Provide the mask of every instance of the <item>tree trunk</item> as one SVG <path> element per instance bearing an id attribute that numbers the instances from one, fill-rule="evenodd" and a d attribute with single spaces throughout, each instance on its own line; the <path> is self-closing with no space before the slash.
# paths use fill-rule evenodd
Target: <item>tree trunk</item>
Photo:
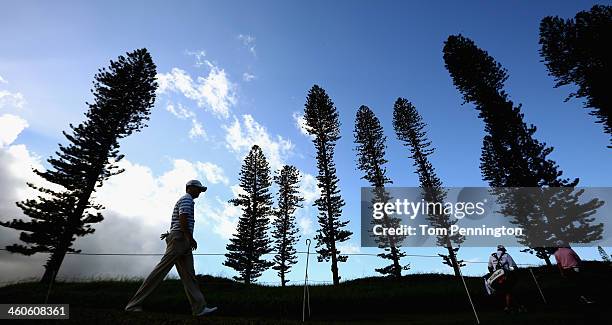
<path id="1" fill-rule="evenodd" d="M 52 282 L 54 282 L 58 271 L 56 267 L 54 266 L 48 265 L 50 266 L 45 266 L 45 271 L 41 279 L 40 278 L 40 283 L 45 284 L 49 284 Z"/>
<path id="2" fill-rule="evenodd" d="M 552 263 L 551 263 L 549 255 L 545 252 L 542 255 L 542 257 L 544 260 L 547 266 L 552 266 Z"/>
<path id="3" fill-rule="evenodd" d="M 337 253 L 335 242 L 335 236 L 333 236 L 331 243 L 331 268 L 333 279 L 333 284 L 338 286 L 339 282 L 338 268 L 337 261 L 337 256 L 336 251 Z M 334 233 L 333 230 L 332 233 Z"/>
<path id="4" fill-rule="evenodd" d="M 391 258 L 393 263 L 393 270 L 392 275 L 400 279 L 402 270 L 399 261 L 398 253 L 398 249 L 396 245 L 396 242 L 393 237 L 387 236 L 391 254 Z M 381 191 L 384 191 L 384 186 L 378 186 L 375 188 L 376 192 L 376 196 L 379 197 L 379 202 L 383 201 L 387 202 L 387 200 L 383 198 Z M 383 210 L 383 219 L 386 226 L 390 225 L 389 218 Z"/>
<path id="5" fill-rule="evenodd" d="M 395 272 L 395 276 L 398 278 L 402 277 L 401 276 L 401 269 L 402 271 L 401 265 L 400 265 L 396 247 L 393 247 L 392 252 L 393 250 L 393 260 Z"/>
<path id="6" fill-rule="evenodd" d="M 55 277 L 56 278 L 62 263 L 67 251 L 68 250 L 57 250 L 52 253 L 48 261 L 45 266 L 45 271 L 39 283 L 49 284 L 55 281 Z"/>
<path id="7" fill-rule="evenodd" d="M 69 215 L 66 221 L 67 226 L 64 232 L 61 236 L 60 243 L 49 259 L 48 263 L 45 266 L 45 272 L 40 282 L 48 284 L 55 281 L 55 279 L 71 243 L 73 239 L 74 231 L 74 225 L 82 216 L 86 208 L 90 198 L 95 188 L 96 183 L 101 172 L 104 167 L 104 161 L 101 157 L 97 167 L 98 173 L 95 175 L 90 175 L 88 185 L 83 193 L 82 192 L 79 198 L 77 206 L 71 215 Z M 109 151 L 110 146 L 104 147 L 108 149 L 105 152 Z"/>
<path id="8" fill-rule="evenodd" d="M 54 272 L 53 271 L 51 268 L 52 267 L 45 267 L 45 271 L 40 281 L 40 283 L 45 284 L 49 284 L 53 279 Z"/>
<path id="9" fill-rule="evenodd" d="M 330 180 L 331 176 L 329 171 L 329 167 L 327 157 L 327 148 L 324 147 L 323 162 L 323 167 L 325 175 L 325 181 L 327 209 L 328 224 L 330 236 L 329 240 L 331 243 L 331 268 L 333 279 L 333 285 L 338 285 L 339 283 L 338 266 L 336 244 L 336 240 L 335 231 L 333 223 L 333 213 L 331 209 L 331 185 Z"/>
<path id="10" fill-rule="evenodd" d="M 460 271 L 456 256 L 453 248 L 451 247 L 453 246 L 447 246 L 447 249 L 449 253 L 449 257 L 451 261 L 452 266 L 455 274 L 455 276 L 461 276 Z"/>
<path id="11" fill-rule="evenodd" d="M 394 240 L 390 243 L 392 244 L 391 249 L 392 257 L 393 261 L 394 269 L 393 275 L 397 278 L 401 278 L 401 266 L 399 262 L 398 254 L 398 250 L 396 246 Z"/>

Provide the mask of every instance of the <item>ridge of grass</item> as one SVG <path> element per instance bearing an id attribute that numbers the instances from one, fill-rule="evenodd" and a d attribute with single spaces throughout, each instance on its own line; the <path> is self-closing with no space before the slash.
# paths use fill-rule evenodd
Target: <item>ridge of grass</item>
<path id="1" fill-rule="evenodd" d="M 104 279 L 82 282 L 58 282 L 53 287 L 49 303 L 70 303 L 71 321 L 78 323 L 92 318 L 106 323 L 176 324 L 198 322 L 225 324 L 292 323 L 301 321 L 303 289 L 302 284 L 295 284 L 285 287 L 238 283 L 230 279 L 206 275 L 198 277 L 205 296 L 210 305 L 219 307 L 219 311 L 212 317 L 195 319 L 190 316 L 189 305 L 179 279 L 165 280 L 144 304 L 145 313 L 124 313 L 123 308 L 142 282 L 132 278 Z M 405 323 L 426 324 L 475 323 L 462 282 L 452 275 L 434 274 L 410 274 L 399 279 L 379 277 L 360 278 L 346 281 L 335 287 L 330 285 L 310 285 L 310 298 L 312 313 L 311 321 L 315 323 Z M 517 301 L 529 308 L 529 313 L 509 316 L 501 312 L 503 305 L 501 297 L 486 296 L 482 277 L 464 277 L 480 316 L 486 321 L 511 320 L 513 324 L 521 323 L 550 323 L 571 324 L 595 321 L 607 323 L 610 319 L 604 312 L 604 306 L 610 305 L 610 277 L 612 269 L 609 264 L 597 262 L 586 262 L 583 268 L 583 283 L 579 286 L 569 283 L 562 278 L 555 267 L 540 267 L 533 270 L 549 303 L 544 305 L 529 271 L 521 268 L 518 274 L 519 280 L 514 290 Z M 0 303 L 43 303 L 47 292 L 47 286 L 34 282 L 13 284 L 0 288 Z M 599 304 L 587 307 L 578 305 L 575 300 L 578 293 L 587 291 Z"/>

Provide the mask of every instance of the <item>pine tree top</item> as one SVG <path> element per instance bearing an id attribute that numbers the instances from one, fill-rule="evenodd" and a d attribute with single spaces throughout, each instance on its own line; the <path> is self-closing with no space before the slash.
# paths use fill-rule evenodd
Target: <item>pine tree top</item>
<path id="1" fill-rule="evenodd" d="M 368 106 L 363 105 L 357 110 L 354 133 L 357 153 L 357 162 L 358 168 L 366 172 L 362 178 L 368 180 L 373 187 L 381 187 L 392 182 L 386 175 L 386 168 L 383 166 L 388 162 L 385 158 L 386 143 L 386 137 L 379 120 Z"/>
<path id="2" fill-rule="evenodd" d="M 485 51 L 477 47 L 473 41 L 459 34 L 449 36 L 444 44 L 443 55 L 446 69 L 450 72 L 452 78 L 455 85 L 462 94 L 465 102 L 474 102 L 479 103 L 488 99 L 484 96 L 490 96 L 501 92 L 508 77 L 506 70 L 498 63 Z M 505 94 L 501 94 L 505 99 Z"/>
<path id="3" fill-rule="evenodd" d="M 562 174 L 555 162 L 546 157 L 554 150 L 533 137 L 537 127 L 524 123 L 521 105 L 515 106 L 503 89 L 504 83 L 508 76 L 506 70 L 485 51 L 478 48 L 472 40 L 461 35 L 450 35 L 444 46 L 444 56 L 445 64 L 457 88 L 463 95 L 465 102 L 473 102 L 485 124 L 485 130 L 488 134 L 483 138 L 483 150 L 481 158 L 481 167 L 484 178 L 493 187 L 515 186 L 520 187 L 559 186 L 576 186 L 579 180 L 561 179 Z"/>
<path id="4" fill-rule="evenodd" d="M 588 11 L 579 11 L 574 18 L 564 19 L 557 16 L 548 16 L 542 19 L 540 26 L 540 42 L 541 46 L 540 53 L 551 75 L 555 77 L 556 83 L 555 87 L 576 83 L 579 87 L 578 92 L 569 96 L 589 97 L 590 89 L 593 85 L 593 80 L 589 80 L 597 75 L 598 71 L 602 72 L 610 69 L 610 54 L 609 43 L 612 39 L 612 6 L 606 5 L 595 5 Z M 589 102 L 587 106 L 591 106 L 595 103 Z"/>
<path id="5" fill-rule="evenodd" d="M 306 123 L 306 128 L 308 132 L 316 137 L 314 141 L 323 138 L 327 141 L 333 142 L 340 138 L 340 134 L 339 129 L 340 125 L 338 112 L 332 101 L 323 88 L 322 88 L 317 85 L 315 85 L 309 90 L 305 106 L 305 112 L 304 116 Z"/>

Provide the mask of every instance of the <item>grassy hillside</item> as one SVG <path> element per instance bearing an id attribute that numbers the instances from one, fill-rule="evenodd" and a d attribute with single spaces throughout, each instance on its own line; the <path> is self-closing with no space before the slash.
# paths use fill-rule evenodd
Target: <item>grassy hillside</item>
<path id="1" fill-rule="evenodd" d="M 56 283 L 50 298 L 50 303 L 70 303 L 70 323 L 119 323 L 164 324 L 201 323 L 211 324 L 296 323 L 301 321 L 303 287 L 298 285 L 284 288 L 254 285 L 248 286 L 226 279 L 207 276 L 201 276 L 201 285 L 209 304 L 221 308 L 215 315 L 207 318 L 193 319 L 180 280 L 166 280 L 145 304 L 146 313 L 124 313 L 122 308 L 141 283 L 130 281 L 99 281 L 83 283 Z M 399 280 L 375 277 L 347 281 L 336 287 L 326 285 L 310 286 L 312 312 L 311 323 L 345 322 L 356 323 L 438 324 L 475 323 L 461 280 L 449 275 L 416 274 L 406 276 Z M 530 274 L 522 269 L 520 280 L 515 289 L 517 299 L 529 309 L 526 314 L 506 315 L 502 312 L 502 298 L 486 296 L 481 278 L 469 276 L 466 280 L 483 323 L 512 324 L 534 323 L 559 324 L 594 323 L 609 323 L 612 319 L 604 309 L 610 305 L 610 279 L 612 268 L 601 263 L 589 262 L 584 269 L 585 283 L 582 290 L 589 290 L 598 304 L 587 306 L 578 305 L 573 297 L 578 288 L 569 286 L 563 280 L 555 268 L 539 268 L 534 270 L 548 301 L 546 305 L 542 302 Z M 0 288 L 0 303 L 43 303 L 47 288 L 36 283 L 22 283 Z"/>

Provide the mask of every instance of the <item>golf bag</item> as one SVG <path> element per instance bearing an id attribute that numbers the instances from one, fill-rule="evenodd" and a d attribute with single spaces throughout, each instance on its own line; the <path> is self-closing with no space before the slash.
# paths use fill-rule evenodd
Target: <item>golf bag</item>
<path id="1" fill-rule="evenodd" d="M 491 274 L 487 279 L 487 283 L 492 289 L 497 290 L 498 290 L 503 287 L 507 279 L 507 275 L 504 269 L 498 269 L 492 273 Z"/>
<path id="2" fill-rule="evenodd" d="M 501 258 L 505 253 L 504 251 L 498 258 L 495 252 L 491 255 L 496 259 L 496 266 L 494 271 L 484 277 L 485 281 L 485 287 L 489 295 L 494 294 L 498 290 L 508 287 L 509 283 L 510 271 L 504 268 L 501 262 Z"/>

